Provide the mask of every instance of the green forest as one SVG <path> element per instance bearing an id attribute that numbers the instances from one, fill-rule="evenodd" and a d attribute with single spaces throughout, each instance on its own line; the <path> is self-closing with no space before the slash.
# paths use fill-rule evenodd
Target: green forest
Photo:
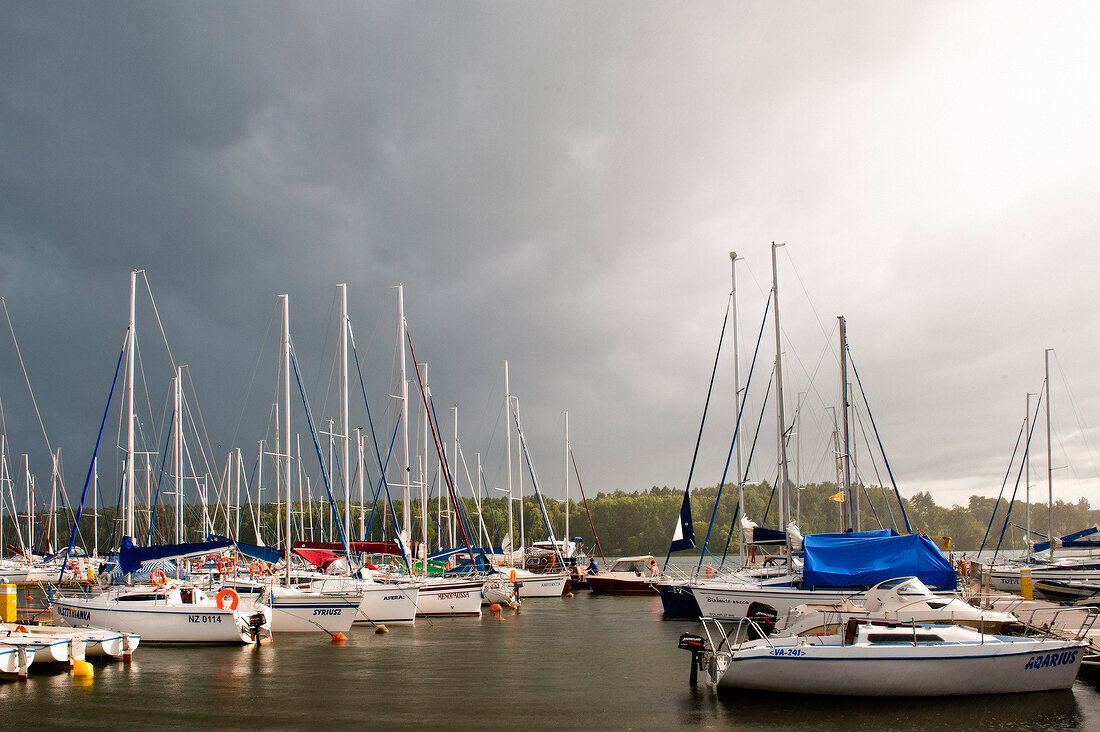
<path id="1" fill-rule="evenodd" d="M 596 538 L 605 557 L 647 553 L 666 554 L 683 497 L 680 489 L 654 486 L 647 491 L 600 493 L 584 502 L 570 501 L 569 537 L 580 537 L 589 553 L 599 557 Z M 939 507 L 928 493 L 919 493 L 902 501 L 913 532 L 950 537 L 952 548 L 960 552 L 995 547 L 1003 532 L 1002 549 L 1024 549 L 1025 503 L 1015 501 L 1006 527 L 1007 501 L 1001 500 L 995 522 L 986 537 L 997 499 L 971 495 L 967 506 Z M 185 541 L 196 541 L 205 537 L 204 524 L 220 534 L 237 534 L 242 541 L 255 542 L 257 522 L 262 542 L 270 546 L 280 545 L 285 518 L 279 505 L 212 507 L 206 513 L 197 505 L 184 506 Z M 738 535 L 731 527 L 737 507 L 737 487 L 727 484 L 714 514 L 717 487 L 697 488 L 690 493 L 697 545 L 702 548 L 713 513 L 715 518 L 707 551 L 717 556 L 737 553 Z M 842 504 L 829 499 L 838 491 L 833 483 L 806 485 L 791 501 L 790 514 L 804 534 L 841 531 Z M 894 528 L 906 533 L 902 512 L 892 490 L 869 486 L 860 488 L 858 529 Z M 335 540 L 345 509 L 338 501 L 334 511 L 325 503 L 295 504 L 292 519 L 294 539 Z M 507 498 L 483 502 L 480 515 L 473 499 L 461 499 L 469 522 L 471 543 L 477 544 L 482 525 L 494 545 L 501 545 L 507 523 Z M 97 537 L 100 553 L 118 545 L 120 531 L 114 510 L 98 511 L 96 524 L 90 511 L 83 515 L 76 544 L 90 552 Z M 392 537 L 393 515 L 402 516 L 402 502 L 396 501 L 392 512 L 383 505 L 352 508 L 352 533 L 358 536 L 360 520 L 368 527 L 366 539 L 379 540 Z M 1075 504 L 1056 500 L 1053 510 L 1053 530 L 1058 537 L 1100 522 L 1100 511 L 1091 510 L 1083 497 Z M 137 508 L 139 544 L 173 542 L 174 510 L 168 506 L 152 511 Z M 777 507 L 773 488 L 765 483 L 744 486 L 746 516 L 759 525 L 777 529 Z M 58 516 L 55 541 L 46 542 L 55 522 L 39 514 L 30 522 L 36 552 L 67 545 L 72 524 Z M 523 498 L 523 521 L 528 542 L 549 538 L 537 497 Z M 3 522 L 3 542 L 10 547 L 27 543 L 28 527 L 25 515 L 17 528 L 10 515 Z M 565 529 L 565 501 L 544 499 L 544 507 L 557 539 L 562 539 Z M 1034 541 L 1045 538 L 1049 510 L 1045 504 L 1031 505 L 1031 524 Z M 429 499 L 428 533 L 431 550 L 438 547 L 439 501 Z M 414 539 L 418 539 L 421 522 L 420 501 L 412 501 Z M 519 505 L 515 512 L 515 546 L 519 545 Z M 459 545 L 463 536 L 456 523 L 452 529 Z M 446 536 L 448 523 L 445 511 L 442 520 Z"/>

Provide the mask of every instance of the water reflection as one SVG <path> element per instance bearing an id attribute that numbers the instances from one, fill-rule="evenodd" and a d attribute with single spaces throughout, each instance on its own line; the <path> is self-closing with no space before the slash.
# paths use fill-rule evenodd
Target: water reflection
<path id="1" fill-rule="evenodd" d="M 274 644 L 257 648 L 140 645 L 132 664 L 96 661 L 93 681 L 78 683 L 67 672 L 41 674 L 34 666 L 27 682 L 0 681 L 0 702 L 5 730 L 40 725 L 45 718 L 53 727 L 121 726 L 177 729 L 236 728 L 292 729 L 361 727 L 389 729 L 455 728 L 604 729 L 665 730 L 682 728 L 750 730 L 921 730 L 954 727 L 982 730 L 1100 730 L 1100 690 L 1081 681 L 1067 693 L 927 700 L 867 700 L 752 694 L 715 694 L 710 688 L 688 686 L 689 654 L 676 648 L 678 636 L 696 624 L 661 620 L 659 597 L 600 597 L 580 592 L 574 598 L 527 600 L 518 613 L 505 613 L 504 623 L 487 618 L 446 618 L 392 626 L 388 634 L 376 635 L 370 627 L 354 628 L 344 646 L 334 646 L 324 634 L 277 634 Z"/>

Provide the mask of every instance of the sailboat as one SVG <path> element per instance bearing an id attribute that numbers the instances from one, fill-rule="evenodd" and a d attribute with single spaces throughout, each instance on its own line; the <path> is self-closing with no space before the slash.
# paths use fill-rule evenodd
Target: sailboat
<path id="1" fill-rule="evenodd" d="M 1100 527 L 1095 525 L 1059 538 L 1054 536 L 1053 521 L 1053 469 L 1052 459 L 1050 381 L 1050 355 L 1052 348 L 1044 351 L 1044 388 L 1047 466 L 1048 508 L 1048 523 L 1047 540 L 1039 543 L 1029 542 L 1030 552 L 1022 561 L 987 564 L 983 569 L 989 589 L 1029 594 L 1034 588 L 1042 595 L 1044 586 L 1049 592 L 1049 598 L 1058 601 L 1081 598 L 1091 593 L 1086 592 L 1088 584 L 1100 583 L 1100 557 L 1093 554 L 1100 546 Z M 1056 556 L 1056 549 L 1069 550 L 1060 556 Z M 1073 583 L 1087 583 L 1085 588 L 1075 587 Z M 1029 446 L 1031 437 L 1029 432 L 1027 441 Z"/>
<path id="2" fill-rule="evenodd" d="M 111 629 L 140 636 L 145 642 L 246 644 L 258 642 L 269 634 L 270 626 L 267 607 L 243 599 L 233 592 L 220 592 L 214 598 L 201 588 L 181 579 L 170 579 L 163 570 L 150 573 L 151 583 L 110 587 L 91 594 L 63 594 L 50 597 L 52 615 L 57 625 Z M 120 551 L 120 566 L 127 579 L 142 566 L 143 561 L 170 556 L 187 556 L 226 548 L 217 542 L 143 548 L 134 543 L 135 519 L 134 373 L 136 344 L 135 309 L 137 275 L 143 271 L 133 270 L 130 276 L 129 325 L 123 354 L 126 362 L 126 468 L 124 488 L 124 534 Z M 110 406 L 110 396 L 97 439 L 96 452 Z M 78 512 L 70 544 L 72 549 L 80 519 Z M 92 471 L 90 467 L 81 504 L 82 509 Z"/>

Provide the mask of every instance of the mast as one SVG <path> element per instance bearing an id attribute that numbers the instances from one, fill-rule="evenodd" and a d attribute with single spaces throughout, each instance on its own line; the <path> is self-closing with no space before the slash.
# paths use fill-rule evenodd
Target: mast
<path id="1" fill-rule="evenodd" d="M 340 434 L 342 453 L 342 480 L 345 503 L 344 517 L 345 541 L 349 540 L 347 534 L 351 529 L 350 462 L 350 436 L 348 408 L 348 338 L 347 283 L 338 285 L 340 296 L 340 328 L 339 341 L 340 397 Z M 350 545 L 344 548 L 350 553 Z"/>
<path id="2" fill-rule="evenodd" d="M 429 490 L 427 473 L 429 458 L 428 446 L 431 424 L 428 406 L 431 396 L 431 388 L 428 378 L 428 363 L 424 363 L 419 367 L 414 363 L 414 368 L 422 367 L 424 392 L 426 396 L 423 415 L 424 438 L 423 479 L 420 486 L 421 494 L 420 504 L 421 514 L 421 531 L 422 539 L 421 546 L 424 554 L 423 575 L 427 576 L 427 556 L 429 552 L 428 531 L 428 521 L 430 508 L 429 501 Z M 442 522 L 440 512 L 437 510 L 437 546 L 442 549 Z M 437 495 L 442 500 L 441 490 Z"/>
<path id="3" fill-rule="evenodd" d="M 1033 394 L 1029 392 L 1026 396 L 1026 404 L 1024 434 L 1027 438 L 1025 442 L 1024 462 L 1025 466 L 1025 501 L 1026 533 L 1027 538 L 1030 542 L 1032 536 L 1031 527 L 1030 477 L 1030 459 L 1029 455 L 1030 445 L 1030 399 Z"/>
<path id="4" fill-rule="evenodd" d="M 1053 472 L 1052 461 L 1050 400 L 1049 354 L 1054 349 L 1046 349 L 1044 353 L 1045 369 L 1045 376 L 1044 383 L 1046 395 L 1046 418 L 1048 493 L 1048 531 L 1049 556 L 1052 561 L 1054 557 L 1053 507 L 1053 497 L 1052 478 Z"/>
<path id="5" fill-rule="evenodd" d="M 177 370 L 173 392 L 175 418 L 173 424 L 173 443 L 174 483 L 176 498 L 175 543 L 182 543 L 183 526 L 182 515 L 183 468 L 182 429 L 181 405 L 182 399 L 181 388 L 182 366 L 177 366 Z"/>
<path id="6" fill-rule="evenodd" d="M 359 540 L 366 540 L 364 509 L 364 476 L 365 468 L 363 444 L 362 431 L 362 427 L 357 427 L 357 455 L 358 477 L 359 519 Z"/>
<path id="7" fill-rule="evenodd" d="M 773 285 L 772 291 L 775 310 L 775 332 L 776 354 L 775 362 L 776 386 L 779 485 L 777 487 L 780 530 L 785 532 L 788 519 L 788 496 L 789 482 L 785 434 L 785 421 L 782 372 L 782 351 L 776 253 L 777 248 L 786 245 L 773 242 L 771 250 Z"/>
<path id="8" fill-rule="evenodd" d="M 733 327 L 732 335 L 734 347 L 734 414 L 739 416 L 741 408 L 739 374 L 737 299 L 736 298 L 736 262 L 738 258 L 736 252 L 730 252 L 731 266 L 731 301 L 732 305 Z M 736 477 L 738 493 L 738 509 L 739 515 L 734 517 L 735 524 L 740 527 L 740 517 L 744 515 L 744 495 L 742 477 L 741 431 L 738 424 L 735 428 Z M 739 529 L 739 566 L 744 566 L 745 535 L 743 531 Z"/>
<path id="9" fill-rule="evenodd" d="M 282 366 L 284 373 L 282 415 L 282 429 L 284 445 L 279 446 L 287 490 L 286 495 L 287 506 L 285 522 L 284 548 L 285 568 L 285 580 L 290 583 L 291 555 L 291 502 L 290 479 L 291 475 L 290 416 L 290 383 L 291 377 L 289 319 L 289 294 L 279 295 L 282 305 Z"/>
<path id="10" fill-rule="evenodd" d="M 564 555 L 567 546 L 566 542 L 570 541 L 569 526 L 570 501 L 569 492 L 569 467 L 568 463 L 569 447 L 569 418 L 568 412 L 566 409 L 565 417 L 564 455 L 563 459 L 565 482 L 564 488 L 565 500 L 565 527 L 562 550 Z"/>
<path id="11" fill-rule="evenodd" d="M 838 316 L 840 339 L 841 406 L 843 411 L 841 422 L 842 427 L 841 476 L 843 483 L 843 491 L 846 498 L 844 509 L 845 523 L 845 529 L 853 527 L 852 496 L 849 452 L 850 448 L 849 427 L 849 400 L 847 376 L 847 357 L 846 320 L 844 316 Z"/>
<path id="12" fill-rule="evenodd" d="M 93 556 L 98 558 L 98 474 L 97 457 L 93 457 Z M 13 513 L 14 511 L 14 503 L 13 505 Z"/>
<path id="13" fill-rule="evenodd" d="M 523 499 L 523 476 L 524 472 L 523 468 L 524 460 L 523 437 L 519 427 L 520 422 L 518 398 L 515 398 L 515 417 L 517 424 L 517 457 L 521 458 L 517 487 L 519 506 L 519 522 L 521 553 L 521 559 L 525 560 L 526 545 L 525 522 L 525 513 Z"/>
<path id="14" fill-rule="evenodd" d="M 514 540 L 512 536 L 513 524 L 512 466 L 511 426 L 511 400 L 509 386 L 509 378 L 508 361 L 504 360 L 505 399 L 506 447 L 506 467 L 508 502 L 508 529 L 506 533 L 509 542 L 508 551 L 508 564 L 514 567 Z"/>
<path id="15" fill-rule="evenodd" d="M 51 461 L 52 465 L 51 476 L 51 490 L 49 522 L 47 526 L 47 536 L 48 546 L 51 551 L 55 551 L 58 544 L 57 535 L 57 498 L 59 490 L 58 485 L 59 469 L 58 464 L 60 456 L 60 447 L 57 454 L 51 453 Z"/>
<path id="16" fill-rule="evenodd" d="M 411 520 L 410 516 L 411 482 L 411 469 L 409 451 L 408 418 L 408 388 L 406 370 L 406 361 L 404 337 L 405 331 L 405 322 L 403 300 L 403 285 L 399 283 L 397 287 L 398 293 L 397 328 L 397 347 L 399 354 L 399 364 L 400 372 L 399 395 L 401 406 L 402 460 L 400 465 L 402 472 L 403 502 L 402 530 L 404 534 L 402 540 L 405 545 L 411 540 Z"/>
<path id="17" fill-rule="evenodd" d="M 139 270 L 132 270 L 130 277 L 129 320 L 127 342 L 127 370 L 126 385 L 127 419 L 125 493 L 126 508 L 125 513 L 124 536 L 134 537 L 134 436 L 133 425 L 135 417 L 134 410 L 134 393 L 135 347 L 136 342 L 135 323 L 136 280 Z"/>
<path id="18" fill-rule="evenodd" d="M 446 469 L 451 473 L 451 484 L 455 487 L 456 499 L 457 496 L 458 439 L 458 406 L 454 403 L 453 408 L 453 452 Z M 458 507 L 449 507 L 448 511 L 449 543 L 450 546 L 455 546 L 457 542 L 456 522 L 457 518 L 456 513 Z"/>
<path id="19" fill-rule="evenodd" d="M 24 465 L 24 469 L 26 493 L 27 519 L 27 540 L 26 549 L 32 554 L 34 549 L 33 516 L 34 506 L 32 483 L 32 477 L 29 470 L 29 455 L 24 453 L 21 457 Z"/>
<path id="20" fill-rule="evenodd" d="M 259 440 L 259 452 L 257 462 L 257 504 L 259 508 L 263 506 L 262 492 L 263 490 L 263 462 L 264 458 L 263 445 L 263 440 Z M 261 522 L 262 512 L 258 510 L 257 520 L 254 526 L 255 541 L 259 545 L 263 543 L 261 539 Z M 276 501 L 277 506 L 279 501 Z"/>

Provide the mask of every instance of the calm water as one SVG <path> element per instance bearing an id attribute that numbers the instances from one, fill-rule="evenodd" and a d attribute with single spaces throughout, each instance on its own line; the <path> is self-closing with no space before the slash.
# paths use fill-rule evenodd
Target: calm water
<path id="1" fill-rule="evenodd" d="M 698 628 L 697 622 L 662 621 L 659 597 L 606 597 L 580 591 L 574 598 L 527 600 L 519 613 L 505 613 L 503 623 L 489 617 L 418 620 L 414 626 L 392 626 L 390 634 L 376 635 L 368 628 L 354 628 L 346 645 L 334 646 L 322 635 L 278 635 L 273 645 L 257 648 L 140 646 L 132 664 L 98 664 L 94 680 L 78 680 L 65 673 L 32 673 L 30 680 L 0 682 L 0 725 L 3 729 L 145 727 L 168 729 L 249 728 L 485 729 L 489 728 L 662 730 L 678 728 L 754 730 L 927 730 L 948 726 L 976 730 L 1100 730 L 1100 689 L 1079 680 L 1069 692 L 962 699 L 887 701 L 714 694 L 710 689 L 688 687 L 689 654 L 676 648 L 679 633 Z"/>

